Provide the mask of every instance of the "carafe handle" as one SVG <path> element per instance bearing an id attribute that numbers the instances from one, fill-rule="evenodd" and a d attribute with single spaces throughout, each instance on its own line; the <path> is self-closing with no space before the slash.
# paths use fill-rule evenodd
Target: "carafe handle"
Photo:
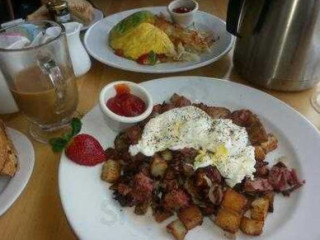
<path id="1" fill-rule="evenodd" d="M 241 37 L 238 32 L 238 29 L 239 21 L 243 5 L 245 0 L 229 0 L 228 6 L 227 15 L 226 27 L 228 32 L 238 37 Z"/>
<path id="2" fill-rule="evenodd" d="M 47 57 L 39 57 L 38 60 L 38 65 L 44 74 L 48 75 L 51 84 L 55 91 L 56 98 L 55 111 L 58 115 L 59 114 L 64 111 L 65 97 L 64 77 L 60 68 L 57 64 L 56 61 L 51 58 L 46 56 Z"/>

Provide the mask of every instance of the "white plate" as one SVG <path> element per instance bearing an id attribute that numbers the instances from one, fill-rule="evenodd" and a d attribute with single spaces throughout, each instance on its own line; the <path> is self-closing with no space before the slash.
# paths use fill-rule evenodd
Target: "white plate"
<path id="1" fill-rule="evenodd" d="M 101 10 L 94 8 L 93 13 L 93 17 L 92 21 L 87 25 L 84 25 L 81 29 L 81 31 L 84 31 L 91 27 L 91 26 L 102 19 L 103 19 L 103 12 Z"/>
<path id="2" fill-rule="evenodd" d="M 266 127 L 267 131 L 275 134 L 279 140 L 279 148 L 268 155 L 268 160 L 272 165 L 274 160 L 281 156 L 286 156 L 288 166 L 296 168 L 300 177 L 306 180 L 306 184 L 287 198 L 280 196 L 276 196 L 274 213 L 268 215 L 264 229 L 263 235 L 253 239 L 291 240 L 297 239 L 320 240 L 319 220 L 320 212 L 320 182 L 319 175 L 320 163 L 319 159 L 320 153 L 320 135 L 316 128 L 300 114 L 286 104 L 271 96 L 258 90 L 237 83 L 202 77 L 172 77 L 141 83 L 150 92 L 157 104 L 167 99 L 175 92 L 186 96 L 194 101 L 200 101 L 208 104 L 224 106 L 234 109 L 246 108 L 256 112 Z M 100 180 L 101 164 L 94 167 L 83 167 L 72 162 L 62 155 L 59 170 L 59 184 L 60 194 L 64 210 L 71 225 L 78 237 L 82 239 L 99 240 L 105 239 L 114 240 L 144 240 L 152 240 L 172 239 L 164 228 L 173 218 L 157 225 L 150 212 L 145 216 L 138 216 L 133 213 L 133 208 L 121 208 L 117 201 L 113 200 L 112 193 L 108 188 L 109 184 Z M 112 146 L 115 135 L 104 122 L 103 116 L 97 106 L 83 118 L 83 127 L 82 132 L 95 136 L 105 148 Z M 197 239 L 225 239 L 222 230 L 213 224 L 207 217 L 202 226 L 192 230 L 186 235 L 186 240 Z M 239 232 L 237 240 L 249 238 Z"/>
<path id="3" fill-rule="evenodd" d="M 13 129 L 8 128 L 8 134 L 11 138 L 14 145 L 17 151 L 18 157 L 18 170 L 13 178 L 8 177 L 0 176 L 0 216 L 10 207 L 19 196 L 22 192 L 28 182 L 33 170 L 34 164 L 34 151 L 33 147 L 31 143 L 26 136 L 19 132 Z"/>
<path id="4" fill-rule="evenodd" d="M 213 45 L 210 53 L 202 54 L 200 61 L 173 63 L 164 63 L 151 66 L 146 66 L 138 64 L 134 61 L 115 55 L 108 43 L 109 35 L 110 30 L 121 20 L 135 12 L 143 10 L 148 10 L 156 14 L 163 13 L 169 18 L 169 14 L 166 7 L 153 7 L 151 8 L 143 8 L 126 11 L 109 16 L 93 25 L 85 34 L 84 42 L 89 54 L 97 60 L 110 66 L 117 68 L 136 72 L 155 73 L 162 73 L 179 72 L 202 67 L 216 61 L 225 55 L 232 48 L 234 41 L 234 37 L 226 31 L 225 22 L 219 18 L 207 13 L 200 11 L 197 12 L 196 17 L 195 24 L 197 28 L 213 32 L 215 36 L 219 36 L 219 38 Z"/>

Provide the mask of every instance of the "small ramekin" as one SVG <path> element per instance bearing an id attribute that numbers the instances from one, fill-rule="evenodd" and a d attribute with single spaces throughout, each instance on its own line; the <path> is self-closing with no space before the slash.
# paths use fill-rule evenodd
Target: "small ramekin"
<path id="1" fill-rule="evenodd" d="M 193 23 L 195 15 L 199 7 L 197 2 L 193 0 L 173 0 L 168 6 L 168 10 L 172 17 L 174 21 L 175 22 L 180 25 L 184 27 L 188 27 L 189 26 Z M 193 10 L 189 11 L 191 12 L 183 13 L 175 13 L 173 10 L 181 7 L 187 7 Z"/>
<path id="2" fill-rule="evenodd" d="M 153 107 L 153 103 L 151 95 L 147 91 L 146 89 L 135 83 L 127 81 L 117 81 L 111 83 L 107 85 L 101 90 L 99 98 L 99 104 L 100 108 L 109 127 L 116 132 L 120 132 L 130 127 L 147 118 L 151 114 Z M 106 102 L 112 97 L 116 95 L 115 85 L 119 84 L 126 84 L 130 89 L 130 93 L 141 98 L 146 104 L 146 109 L 141 115 L 133 117 L 129 117 L 121 116 L 113 112 L 107 107 Z"/>

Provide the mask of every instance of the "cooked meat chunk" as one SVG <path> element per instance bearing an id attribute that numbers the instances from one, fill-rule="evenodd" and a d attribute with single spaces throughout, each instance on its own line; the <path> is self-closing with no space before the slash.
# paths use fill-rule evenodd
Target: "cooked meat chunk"
<path id="1" fill-rule="evenodd" d="M 165 210 L 163 207 L 159 206 L 153 208 L 153 215 L 156 221 L 159 223 L 164 221 L 173 215 L 174 214 L 170 211 Z"/>
<path id="2" fill-rule="evenodd" d="M 184 190 L 180 189 L 173 189 L 173 190 L 169 192 L 164 195 L 164 208 L 168 210 L 177 210 L 184 207 L 188 206 L 190 203 L 190 198 L 186 192 Z"/>
<path id="3" fill-rule="evenodd" d="M 269 170 L 268 166 L 268 162 L 262 161 L 258 162 L 257 161 L 255 165 L 256 171 L 254 174 L 256 177 L 260 177 L 263 178 L 268 177 Z"/>
<path id="4" fill-rule="evenodd" d="M 183 96 L 177 95 L 179 94 L 174 93 L 170 99 L 171 104 L 173 104 L 175 108 L 176 107 L 182 107 L 191 105 L 191 101 L 185 97 Z"/>
<path id="5" fill-rule="evenodd" d="M 231 115 L 231 118 L 235 124 L 240 125 L 238 126 L 246 127 L 249 137 L 250 141 L 252 145 L 259 145 L 264 142 L 268 141 L 268 136 L 266 131 L 263 125 L 258 117 L 250 111 L 245 109 L 243 110 L 234 111 Z"/>
<path id="6" fill-rule="evenodd" d="M 245 109 L 243 110 L 239 110 L 232 112 L 231 117 L 232 121 L 236 124 L 242 127 L 249 127 L 251 125 L 252 121 L 251 116 L 254 114 L 250 111 Z"/>
<path id="7" fill-rule="evenodd" d="M 264 142 L 268 140 L 267 132 L 266 131 L 264 127 L 258 118 L 256 118 L 256 120 L 248 127 L 247 128 L 249 139 L 252 145 L 259 145 Z"/>
<path id="8" fill-rule="evenodd" d="M 126 130 L 126 134 L 129 142 L 131 145 L 136 144 L 137 144 L 141 137 L 142 133 L 142 129 L 138 126 L 136 125 L 131 127 Z"/>
<path id="9" fill-rule="evenodd" d="M 293 169 L 288 169 L 286 165 L 281 162 L 279 162 L 271 168 L 268 179 L 270 183 L 273 187 L 276 192 L 282 192 L 285 196 L 290 195 L 291 192 L 298 188 L 302 186 L 305 182 L 304 180 L 300 180 L 297 175 L 295 170 Z"/>
<path id="10" fill-rule="evenodd" d="M 119 153 L 113 148 L 107 148 L 105 151 L 106 159 L 109 160 L 107 159 L 112 159 L 116 160 L 119 159 Z"/>
<path id="11" fill-rule="evenodd" d="M 205 112 L 211 117 L 214 119 L 218 119 L 223 118 L 221 119 L 227 118 L 229 117 L 231 113 L 229 109 L 222 107 L 218 107 L 208 106 L 202 103 L 198 103 L 200 104 L 192 104 L 195 106 L 199 108 Z"/>
<path id="12" fill-rule="evenodd" d="M 253 180 L 247 179 L 245 180 L 244 187 L 244 191 L 247 192 L 261 192 L 272 191 L 273 189 L 272 184 L 271 186 L 268 180 L 269 179 L 257 178 Z"/>

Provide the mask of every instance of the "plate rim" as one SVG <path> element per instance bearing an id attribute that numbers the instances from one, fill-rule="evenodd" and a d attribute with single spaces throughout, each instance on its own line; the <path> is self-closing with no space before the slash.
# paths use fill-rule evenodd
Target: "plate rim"
<path id="1" fill-rule="evenodd" d="M 109 18 L 113 17 L 119 14 L 124 14 L 128 12 L 135 11 L 148 10 L 166 8 L 165 6 L 157 6 L 153 7 L 147 7 L 131 9 L 116 13 L 103 18 L 95 23 L 91 26 L 87 30 L 84 37 L 84 43 L 85 47 L 89 54 L 91 56 L 98 61 L 104 64 L 117 69 L 124 70 L 132 72 L 151 73 L 162 74 L 169 73 L 173 73 L 187 71 L 203 67 L 208 65 L 219 60 L 227 54 L 233 47 L 235 43 L 236 37 L 226 31 L 226 33 L 230 35 L 231 38 L 229 44 L 225 50 L 220 54 L 215 57 L 203 62 L 198 63 L 185 67 L 169 69 L 160 71 L 156 71 L 151 69 L 144 68 L 140 69 L 135 69 L 130 67 L 120 66 L 115 63 L 114 65 L 112 61 L 108 61 L 103 58 L 101 58 L 94 53 L 88 46 L 88 41 L 89 35 L 93 28 L 102 21 Z M 198 10 L 198 13 L 208 15 L 212 18 L 224 25 L 227 23 L 222 19 L 210 13 Z"/>
<path id="2" fill-rule="evenodd" d="M 244 84 L 223 79 L 209 77 L 199 76 L 171 76 L 167 77 L 157 78 L 146 81 L 138 83 L 142 85 L 152 83 L 153 81 L 170 80 L 176 80 L 183 79 L 187 78 L 188 80 L 201 79 L 206 80 L 223 82 L 225 84 L 232 85 L 235 87 L 239 86 L 243 87 L 248 91 L 254 91 L 260 94 L 262 94 L 266 97 L 273 100 L 277 103 L 288 109 L 293 114 L 297 116 L 301 120 L 306 123 L 315 134 L 315 136 L 317 132 L 317 139 L 320 140 L 320 132 L 318 128 L 307 118 L 288 104 L 273 96 L 261 90 Z M 62 184 L 62 178 L 61 173 L 63 165 L 63 158 L 66 158 L 65 154 L 62 154 L 59 165 L 58 177 L 60 197 L 64 212 L 70 225 L 77 237 L 82 238 L 76 227 L 69 216 L 72 213 L 66 211 L 66 204 L 63 199 L 61 192 Z M 96 104 L 84 117 L 84 118 L 97 108 Z"/>
<path id="3" fill-rule="evenodd" d="M 8 184 L 0 195 L 0 216 L 4 214 L 14 203 L 22 193 L 28 183 L 33 172 L 35 160 L 35 154 L 33 146 L 31 142 L 24 134 L 19 131 L 9 127 L 7 127 L 7 132 L 10 137 L 14 136 L 20 140 L 24 142 L 23 147 L 16 144 L 14 138 L 13 141 L 14 146 L 17 150 L 27 147 L 29 150 L 28 154 L 30 159 L 20 159 L 18 155 L 18 169 L 15 175 L 10 179 Z M 25 163 L 20 163 L 25 160 Z M 20 167 L 24 165 L 24 168 Z"/>

